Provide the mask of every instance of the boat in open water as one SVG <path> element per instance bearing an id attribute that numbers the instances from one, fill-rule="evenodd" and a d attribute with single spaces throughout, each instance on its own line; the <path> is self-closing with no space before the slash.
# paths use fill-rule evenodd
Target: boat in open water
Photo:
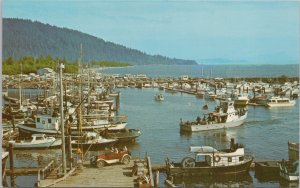
<path id="1" fill-rule="evenodd" d="M 246 107 L 242 108 L 235 109 L 234 105 L 234 101 L 229 100 L 221 101 L 220 100 L 220 104 L 216 109 L 216 110 L 207 114 L 207 118 L 205 115 L 202 120 L 200 117 L 197 117 L 196 121 L 185 121 L 185 122 L 181 120 L 180 125 L 180 130 L 183 131 L 193 132 L 200 131 L 212 130 L 219 129 L 235 127 L 242 125 L 247 117 L 247 115 L 248 111 Z"/>
<path id="2" fill-rule="evenodd" d="M 230 175 L 236 175 L 240 174 L 247 173 L 254 158 L 250 152 L 246 150 L 242 144 L 234 143 L 234 139 L 231 139 L 231 145 L 229 149 L 222 150 L 218 150 L 210 146 L 190 146 L 191 156 L 184 157 L 181 162 L 172 162 L 167 158 L 166 163 L 167 174 L 169 178 L 196 177 L 196 176 L 201 177 L 203 176 L 212 177 Z"/>
<path id="3" fill-rule="evenodd" d="M 164 96 L 161 94 L 156 94 L 155 96 L 155 100 L 158 101 L 164 101 Z"/>

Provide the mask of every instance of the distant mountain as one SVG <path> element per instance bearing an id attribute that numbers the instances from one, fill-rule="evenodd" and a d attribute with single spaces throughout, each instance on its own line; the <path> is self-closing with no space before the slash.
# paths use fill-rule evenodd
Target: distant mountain
<path id="1" fill-rule="evenodd" d="M 134 65 L 163 64 L 168 65 L 177 64 L 187 65 L 198 64 L 193 60 L 186 60 L 166 57 L 161 55 L 149 55 L 143 52 L 110 42 L 104 40 L 81 32 L 65 28 L 61 28 L 47 24 L 45 24 L 35 21 L 11 18 L 3 18 L 3 60 L 7 59 L 10 55 L 14 58 L 18 58 L 29 55 L 36 57 L 40 55 L 44 56 L 49 55 L 53 57 L 65 58 L 70 61 L 74 61 L 79 58 L 80 44 L 83 44 L 83 56 L 84 62 L 88 62 L 92 60 L 101 61 L 114 61 L 125 62 Z"/>

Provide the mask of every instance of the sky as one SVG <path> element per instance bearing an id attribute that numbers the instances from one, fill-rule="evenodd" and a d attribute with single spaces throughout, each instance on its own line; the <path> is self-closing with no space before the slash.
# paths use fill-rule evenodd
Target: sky
<path id="1" fill-rule="evenodd" d="M 243 61 L 249 63 L 299 63 L 299 31 L 299 6 L 300 2 L 296 1 L 231 1 L 169 0 L 46 0 L 3 0 L 2 5 L 2 17 L 7 18 L 17 18 L 28 19 L 60 27 L 64 27 L 80 31 L 124 46 L 142 51 L 152 55 L 158 54 L 170 57 L 195 60 L 200 64 L 202 60 L 213 59 L 224 59 L 232 61 Z"/>

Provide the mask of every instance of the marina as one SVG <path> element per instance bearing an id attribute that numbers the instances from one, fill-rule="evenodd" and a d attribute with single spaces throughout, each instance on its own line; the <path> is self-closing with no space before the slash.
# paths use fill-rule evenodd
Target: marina
<path id="1" fill-rule="evenodd" d="M 208 182 L 196 181 L 191 177 L 187 179 L 181 176 L 176 178 L 170 178 L 162 179 L 162 177 L 167 176 L 169 167 L 164 165 L 164 158 L 170 158 L 180 161 L 187 153 L 185 147 L 192 145 L 197 145 L 201 144 L 214 146 L 215 152 L 229 146 L 230 140 L 233 138 L 241 142 L 246 144 L 254 155 L 254 157 L 249 163 L 248 170 L 245 171 L 247 175 L 247 180 L 243 177 L 235 179 L 239 185 L 245 181 L 249 183 L 253 183 L 252 179 L 257 175 L 259 181 L 255 185 L 264 185 L 264 181 L 260 182 L 259 170 L 254 169 L 255 164 L 264 164 L 258 161 L 267 160 L 266 164 L 272 164 L 273 161 L 279 161 L 288 154 L 286 144 L 287 140 L 297 140 L 297 134 L 294 134 L 300 129 L 296 126 L 297 108 L 299 107 L 298 100 L 294 99 L 296 101 L 295 106 L 274 108 L 268 108 L 267 106 L 238 105 L 238 108 L 234 104 L 235 100 L 225 101 L 226 97 L 216 98 L 212 100 L 198 97 L 198 90 L 201 86 L 194 88 L 185 88 L 181 86 L 191 83 L 189 80 L 185 82 L 180 80 L 177 85 L 170 90 L 175 92 L 168 92 L 167 87 L 163 89 L 165 99 L 163 103 L 157 103 L 153 98 L 161 88 L 158 85 L 164 81 L 154 84 L 150 84 L 150 87 L 134 88 L 126 87 L 116 88 L 110 95 L 113 102 L 107 98 L 105 100 L 109 101 L 106 110 L 102 109 L 106 114 L 98 115 L 93 115 L 91 107 L 89 114 L 82 117 L 93 123 L 85 126 L 90 127 L 98 125 L 103 127 L 98 129 L 92 128 L 87 130 L 96 130 L 96 133 L 90 134 L 83 139 L 79 137 L 85 130 L 77 128 L 77 122 L 82 120 L 72 116 L 72 122 L 74 126 L 70 128 L 72 134 L 71 138 L 72 148 L 75 149 L 72 156 L 78 159 L 76 152 L 79 149 L 84 152 L 82 156 L 84 166 L 89 166 L 87 163 L 93 155 L 113 146 L 127 146 L 133 157 L 137 157 L 144 153 L 148 153 L 151 157 L 154 167 L 159 165 L 159 177 L 157 181 L 160 186 L 164 185 L 165 180 L 171 185 L 181 182 L 185 182 L 189 185 L 200 184 L 207 185 Z M 221 113 L 225 115 L 246 113 L 241 126 L 236 126 L 214 130 L 207 129 L 203 132 L 185 131 L 182 132 L 178 123 L 181 118 L 199 121 L 194 117 L 211 115 L 217 117 L 216 113 Z M 286 133 L 286 137 L 278 137 L 277 145 L 270 146 L 259 143 L 253 143 L 252 137 L 259 132 L 274 124 L 280 127 L 272 131 L 273 135 L 282 126 L 288 126 L 291 132 Z M 28 183 L 31 185 L 36 184 L 38 180 L 40 186 L 51 185 L 46 181 L 54 182 L 58 186 L 74 186 L 73 181 L 69 178 L 75 175 L 64 178 L 60 175 L 58 179 L 46 180 L 45 181 L 32 178 Z M 118 114 L 125 114 L 119 118 L 126 118 L 126 125 L 119 129 L 109 130 L 109 127 L 103 125 L 109 123 L 110 118 L 119 116 Z M 289 118 L 295 118 L 293 125 L 277 118 L 276 122 L 267 119 L 271 113 L 276 117 L 281 117 L 276 115 L 282 113 L 289 114 Z M 120 139 L 118 143 L 107 145 L 97 146 L 98 131 L 103 138 L 112 139 Z M 67 172 L 81 176 L 90 176 L 91 173 L 95 173 L 93 169 L 77 170 L 73 168 Z M 205 80 L 203 83 L 214 92 L 216 88 L 227 84 L 217 82 L 214 80 Z M 108 182 L 105 184 L 129 186 L 129 181 L 132 187 L 136 182 L 129 178 L 125 182 L 116 183 Z M 40 123 L 40 126 L 43 130 L 49 118 L 42 119 L 45 115 L 34 119 L 36 123 Z M 56 131 L 47 134 L 59 137 L 61 133 L 58 125 L 53 124 L 53 128 L 48 127 Z M 152 140 L 156 140 L 163 143 L 164 148 L 169 148 L 162 153 Z M 22 121 L 14 127 L 19 130 L 22 137 L 28 137 L 21 128 L 23 123 Z M 58 113 L 52 110 L 49 117 L 58 119 L 50 122 L 59 122 L 59 118 Z M 274 176 L 272 181 L 278 182 L 274 184 L 287 184 L 279 177 Z M 261 91 L 256 91 L 253 89 L 248 90 L 249 94 L 259 95 Z M 100 185 L 102 180 L 97 178 L 95 182 L 87 185 Z M 116 115 L 109 117 L 106 116 L 109 111 L 117 113 Z M 117 168 L 117 164 L 105 166 L 104 168 Z M 59 154 L 61 150 L 53 149 L 51 153 Z M 39 167 L 31 172 L 37 173 L 44 167 Z M 208 177 L 208 181 L 212 183 L 220 183 Z M 277 90 L 273 89 L 269 95 L 276 94 Z M 277 173 L 279 168 L 278 162 L 273 162 L 276 165 Z M 242 91 L 246 92 L 246 89 L 236 89 L 236 92 Z M 69 118 L 76 109 L 72 110 L 70 109 Z M 256 175 L 254 176 L 250 169 L 250 164 Z M 146 116 L 141 114 L 146 112 L 152 112 Z M 167 112 L 178 115 L 167 116 Z M 264 143 L 268 145 L 268 139 L 264 138 Z M 270 155 L 264 155 L 265 151 L 271 153 Z M 26 151 L 21 151 L 21 155 L 26 154 Z M 13 95 L 12 88 L 8 94 Z M 29 135 L 37 133 L 33 130 Z M 207 122 L 209 127 L 214 125 Z M 12 174 L 10 169 L 7 174 Z M 140 82 L 139 78 L 134 82 Z M 193 82 L 199 82 L 196 78 Z M 41 152 L 38 156 L 44 156 Z M 230 98 L 232 92 L 227 96 Z M 130 163 L 131 169 L 134 165 Z M 227 108 L 229 111 L 222 111 Z M 234 110 L 239 108 L 239 112 Z M 191 146 L 195 150 L 196 146 Z M 15 120 L 12 120 L 17 122 L 21 120 Z M 212 117 L 210 121 L 214 121 Z M 123 171 L 118 167 L 119 171 Z M 276 156 L 276 158 L 269 157 Z M 167 139 L 171 136 L 170 140 Z"/>
<path id="2" fill-rule="evenodd" d="M 1 76 L 2 108 L 1 124 L 2 136 L 2 187 L 132 187 L 139 188 L 162 187 L 211 187 L 215 188 L 234 187 L 299 187 L 299 120 L 300 114 L 299 45 L 299 1 L 265 1 L 259 2 L 219 1 L 154 1 L 148 0 L 134 1 L 128 0 L 114 1 L 76 0 L 48 1 L 41 4 L 31 0 L 23 1 L 3 1 L 2 36 L 2 72 Z"/>

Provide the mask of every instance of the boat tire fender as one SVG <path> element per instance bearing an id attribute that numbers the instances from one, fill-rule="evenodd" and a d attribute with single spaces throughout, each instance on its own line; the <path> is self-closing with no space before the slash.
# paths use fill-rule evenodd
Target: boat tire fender
<path id="1" fill-rule="evenodd" d="M 221 158 L 220 157 L 219 155 L 215 155 L 214 157 L 214 161 L 217 162 L 219 162 Z"/>

